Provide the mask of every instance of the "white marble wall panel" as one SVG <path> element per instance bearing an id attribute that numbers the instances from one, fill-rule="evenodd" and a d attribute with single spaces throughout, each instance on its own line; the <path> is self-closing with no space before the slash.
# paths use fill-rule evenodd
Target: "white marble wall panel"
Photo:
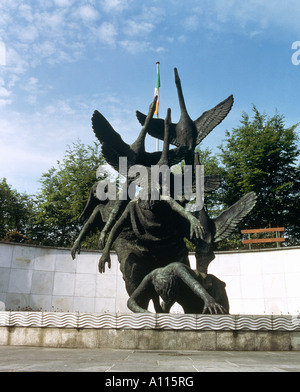
<path id="1" fill-rule="evenodd" d="M 109 312 L 128 313 L 127 302 L 128 298 L 116 255 L 112 253 L 112 266 L 103 274 L 99 274 L 98 269 L 99 253 L 84 251 L 72 261 L 69 249 L 53 248 L 23 245 L 0 242 L 0 301 L 4 303 L 7 310 L 18 310 L 27 308 L 35 310 L 63 312 L 93 312 L 104 313 Z M 216 257 L 209 267 L 209 273 L 213 274 L 226 283 L 226 288 L 230 303 L 230 314 L 300 314 L 300 247 L 276 250 L 215 253 Z M 171 309 L 175 313 L 182 313 L 182 308 L 178 304 Z M 191 266 L 195 269 L 195 257 L 191 253 L 190 258 Z"/>
<path id="2" fill-rule="evenodd" d="M 33 271 L 31 286 L 31 291 L 30 289 L 31 294 L 48 295 L 52 295 L 53 289 L 54 277 L 54 273 L 50 271 Z"/>
<path id="3" fill-rule="evenodd" d="M 221 279 L 226 282 L 226 288 L 230 301 L 230 309 L 233 314 L 263 314 L 300 314 L 300 290 L 299 286 L 300 272 L 300 250 L 297 246 L 296 248 L 284 248 L 261 251 L 243 252 L 235 252 L 217 253 L 216 258 L 210 265 L 209 272 L 216 275 Z"/>

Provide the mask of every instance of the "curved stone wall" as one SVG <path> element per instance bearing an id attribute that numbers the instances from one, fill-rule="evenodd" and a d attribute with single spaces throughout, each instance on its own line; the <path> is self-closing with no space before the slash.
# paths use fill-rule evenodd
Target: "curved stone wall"
<path id="1" fill-rule="evenodd" d="M 126 304 L 128 298 L 120 271 L 116 255 L 112 254 L 112 268 L 103 274 L 98 273 L 99 252 L 88 251 L 82 252 L 73 262 L 69 249 L 33 246 L 0 242 L 0 306 L 0 310 L 21 310 L 28 309 L 37 311 L 52 312 L 130 313 Z M 225 282 L 230 304 L 230 314 L 265 315 L 296 315 L 300 313 L 300 292 L 299 288 L 300 274 L 300 247 L 255 251 L 248 251 L 216 253 L 216 259 L 210 264 L 209 272 Z M 171 312 L 178 313 L 183 312 L 179 306 L 174 306 Z M 191 267 L 195 268 L 195 257 L 190 254 Z"/>

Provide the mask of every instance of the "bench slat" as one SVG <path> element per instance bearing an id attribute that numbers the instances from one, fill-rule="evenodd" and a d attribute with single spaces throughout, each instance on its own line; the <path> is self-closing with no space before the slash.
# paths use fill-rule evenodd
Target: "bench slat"
<path id="1" fill-rule="evenodd" d="M 285 240 L 285 238 L 267 238 L 263 239 L 257 239 L 243 240 L 242 242 L 243 244 L 260 243 L 280 242 L 284 242 Z"/>
<path id="2" fill-rule="evenodd" d="M 278 228 L 271 228 L 261 229 L 257 229 L 241 230 L 242 235 L 243 234 L 260 233 L 269 232 L 283 232 L 284 230 L 283 226 Z"/>

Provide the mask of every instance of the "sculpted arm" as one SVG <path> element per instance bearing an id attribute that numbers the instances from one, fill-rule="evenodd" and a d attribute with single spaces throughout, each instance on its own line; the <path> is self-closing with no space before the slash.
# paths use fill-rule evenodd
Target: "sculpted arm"
<path id="1" fill-rule="evenodd" d="M 103 208 L 103 205 L 99 204 L 94 210 L 91 215 L 86 222 L 80 232 L 80 233 L 75 241 L 71 251 L 72 258 L 75 259 L 76 256 L 76 252 L 80 253 L 80 249 L 81 243 L 83 240 L 93 227 L 95 227 L 95 223 L 98 219 L 100 215 L 101 218 L 101 208 Z"/>
<path id="2" fill-rule="evenodd" d="M 199 220 L 190 212 L 188 211 L 172 198 L 169 198 L 169 199 L 165 201 L 170 205 L 172 209 L 185 219 L 187 220 L 190 225 L 190 238 L 191 240 L 194 236 L 198 239 L 200 238 L 204 238 L 205 234 L 205 231 Z"/>
<path id="3" fill-rule="evenodd" d="M 114 223 L 116 218 L 120 212 L 124 207 L 127 202 L 128 201 L 119 200 L 115 202 L 117 203 L 116 204 L 109 215 L 108 219 L 104 227 L 101 232 L 98 245 L 99 245 L 99 249 L 103 249 L 105 245 L 105 239 L 106 235 L 112 227 Z"/>
<path id="4" fill-rule="evenodd" d="M 225 309 L 219 304 L 215 300 L 204 288 L 188 271 L 187 267 L 183 265 L 178 265 L 176 268 L 176 273 L 178 277 L 180 277 L 183 282 L 198 296 L 202 299 L 204 303 L 204 307 L 203 312 L 204 314 L 208 309 L 211 314 L 225 313 Z"/>
<path id="5" fill-rule="evenodd" d="M 129 215 L 132 201 L 126 207 L 123 213 L 120 218 L 115 224 L 112 229 L 108 237 L 107 243 L 106 244 L 103 250 L 98 266 L 99 272 L 101 273 L 105 272 L 105 264 L 108 263 L 108 267 L 111 268 L 111 262 L 109 253 L 113 243 L 117 237 L 119 233 L 127 219 Z"/>
<path id="6" fill-rule="evenodd" d="M 142 281 L 137 288 L 130 297 L 127 302 L 127 305 L 130 310 L 136 313 L 149 313 L 151 312 L 146 309 L 142 308 L 138 303 L 138 301 L 141 296 L 144 298 L 144 297 L 148 297 L 149 301 L 151 299 L 152 283 L 152 276 L 155 271 L 154 271 L 150 273 L 142 280 Z"/>

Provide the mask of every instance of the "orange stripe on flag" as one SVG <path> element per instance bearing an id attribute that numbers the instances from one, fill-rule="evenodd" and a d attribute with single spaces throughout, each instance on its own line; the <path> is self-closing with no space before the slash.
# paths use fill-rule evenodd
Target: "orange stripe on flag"
<path id="1" fill-rule="evenodd" d="M 157 96 L 157 99 L 156 106 L 154 114 L 156 114 L 158 118 L 159 112 L 159 95 L 160 81 L 160 77 L 159 62 L 157 62 L 157 74 L 155 87 L 154 96 Z"/>

